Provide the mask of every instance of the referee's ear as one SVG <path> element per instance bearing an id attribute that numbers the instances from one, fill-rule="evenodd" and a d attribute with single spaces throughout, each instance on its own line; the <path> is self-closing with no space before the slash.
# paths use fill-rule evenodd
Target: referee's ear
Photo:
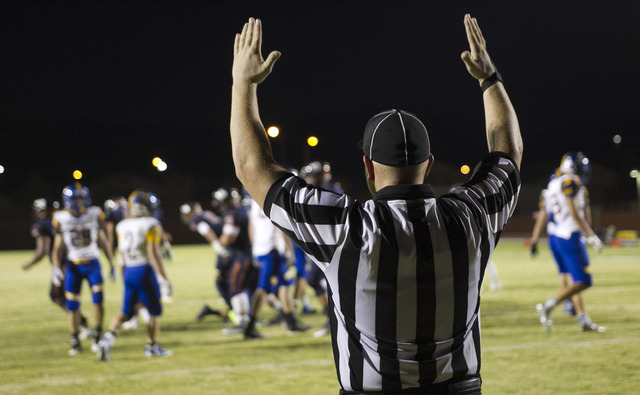
<path id="1" fill-rule="evenodd" d="M 428 163 L 425 172 L 424 177 L 425 181 L 431 169 L 435 159 L 433 155 L 433 154 L 430 153 L 428 160 Z"/>
<path id="2" fill-rule="evenodd" d="M 375 181 L 375 177 L 373 164 L 372 160 L 367 157 L 365 156 L 367 155 L 363 155 L 363 160 L 365 167 L 366 175 L 366 179 L 369 181 Z"/>

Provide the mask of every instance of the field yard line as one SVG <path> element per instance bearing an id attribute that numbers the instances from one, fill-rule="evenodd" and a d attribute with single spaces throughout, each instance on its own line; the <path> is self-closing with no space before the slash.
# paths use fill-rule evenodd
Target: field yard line
<path id="1" fill-rule="evenodd" d="M 161 376 L 181 376 L 194 374 L 207 373 L 232 372 L 237 371 L 273 370 L 304 365 L 311 366 L 318 366 L 333 365 L 334 361 L 330 359 L 311 359 L 285 363 L 273 363 L 253 365 L 215 366 L 198 368 L 170 370 L 164 371 L 156 370 L 149 372 L 125 374 L 120 374 L 92 377 L 84 377 L 80 376 L 72 377 L 52 377 L 44 379 L 39 379 L 13 384 L 0 385 L 0 393 L 7 391 L 21 391 L 26 390 L 31 387 L 39 386 L 50 387 L 55 386 L 78 385 L 83 385 L 91 383 L 100 383 L 113 380 L 128 379 L 136 380 Z"/>
<path id="2" fill-rule="evenodd" d="M 538 348 L 552 348 L 556 349 L 561 348 L 571 348 L 595 346 L 602 345 L 640 342 L 640 337 L 633 337 L 629 338 L 606 339 L 574 342 L 563 343 L 543 342 L 538 342 L 497 346 L 488 346 L 482 347 L 482 351 L 496 351 L 525 349 Z"/>

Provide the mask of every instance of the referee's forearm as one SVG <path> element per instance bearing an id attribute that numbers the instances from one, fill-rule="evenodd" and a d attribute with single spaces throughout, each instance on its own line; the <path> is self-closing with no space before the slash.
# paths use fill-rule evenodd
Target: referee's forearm
<path id="1" fill-rule="evenodd" d="M 236 175 L 254 199 L 262 206 L 266 193 L 276 177 L 273 173 L 276 166 L 268 139 L 259 115 L 257 96 L 257 84 L 251 83 L 234 83 L 232 89 L 232 99 L 230 129 L 232 148 L 232 153 Z"/>
<path id="2" fill-rule="evenodd" d="M 487 139 L 489 151 L 500 151 L 508 154 L 514 159 L 519 169 L 522 156 L 523 145 L 517 116 L 510 100 L 502 83 L 498 82 L 486 90 L 483 95 L 485 114 Z"/>

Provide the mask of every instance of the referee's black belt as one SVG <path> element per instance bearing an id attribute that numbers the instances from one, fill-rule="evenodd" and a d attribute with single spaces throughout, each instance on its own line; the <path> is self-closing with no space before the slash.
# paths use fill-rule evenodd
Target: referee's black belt
<path id="1" fill-rule="evenodd" d="M 481 387 L 482 381 L 479 375 L 465 377 L 462 379 L 433 384 L 415 388 L 409 388 L 400 390 L 384 391 L 348 391 L 341 389 L 339 395 L 472 395 L 481 394 Z"/>

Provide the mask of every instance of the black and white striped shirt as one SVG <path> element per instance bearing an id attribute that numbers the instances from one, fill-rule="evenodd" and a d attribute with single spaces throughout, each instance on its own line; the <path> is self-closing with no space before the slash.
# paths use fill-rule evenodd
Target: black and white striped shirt
<path id="1" fill-rule="evenodd" d="M 363 204 L 350 197 L 307 185 L 304 181 L 290 174 L 279 178 L 270 189 L 265 202 L 265 212 L 275 224 L 302 247 L 325 273 L 330 293 L 333 350 L 339 382 L 344 390 L 388 391 L 423 386 L 480 373 L 480 338 L 479 297 L 482 278 L 488 260 L 508 219 L 514 211 L 520 187 L 520 175 L 512 160 L 504 154 L 492 153 L 478 164 L 470 181 L 437 199 L 428 184 L 389 186 L 378 191 L 372 199 Z"/>

